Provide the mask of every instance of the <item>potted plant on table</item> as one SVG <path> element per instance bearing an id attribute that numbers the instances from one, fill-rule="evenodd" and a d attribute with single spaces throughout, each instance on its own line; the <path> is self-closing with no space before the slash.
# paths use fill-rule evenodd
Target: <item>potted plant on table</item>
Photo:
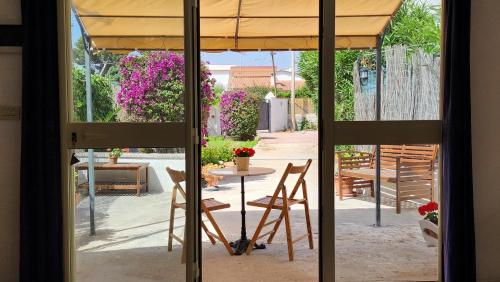
<path id="1" fill-rule="evenodd" d="M 419 207 L 417 212 L 421 215 L 425 217 L 421 220 L 419 222 L 422 232 L 422 234 L 428 246 L 431 247 L 437 246 L 438 242 L 438 232 L 439 234 L 438 221 L 439 216 L 438 209 L 438 204 L 432 201 L 424 205 Z"/>
<path id="2" fill-rule="evenodd" d="M 254 149 L 250 148 L 242 147 L 244 148 L 240 148 L 234 149 L 234 160 L 236 167 L 237 171 L 248 171 L 249 169 L 249 161 L 250 157 L 253 157 L 255 153 Z"/>
<path id="3" fill-rule="evenodd" d="M 118 160 L 119 157 L 122 156 L 123 152 L 120 148 L 114 148 L 110 150 L 109 155 L 109 163 L 112 164 L 117 164 Z"/>

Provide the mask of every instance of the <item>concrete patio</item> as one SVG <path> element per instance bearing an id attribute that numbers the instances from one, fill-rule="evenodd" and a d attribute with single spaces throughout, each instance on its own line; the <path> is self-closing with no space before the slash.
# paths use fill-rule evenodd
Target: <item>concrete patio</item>
<path id="1" fill-rule="evenodd" d="M 77 206 L 75 223 L 76 271 L 77 281 L 184 281 L 185 265 L 180 263 L 181 245 L 175 244 L 172 253 L 167 252 L 167 244 L 171 191 L 145 193 L 141 198 L 131 194 L 99 194 L 96 198 L 96 237 L 89 237 L 88 198 L 84 198 Z M 431 281 L 437 279 L 437 249 L 426 246 L 417 223 L 420 217 L 416 211 L 416 204 L 406 202 L 400 215 L 395 214 L 394 201 L 383 197 L 382 208 L 382 227 L 374 227 L 375 215 L 375 205 L 372 198 L 367 195 L 340 201 L 336 198 L 336 281 Z M 316 132 L 260 134 L 261 140 L 256 148 L 256 156 L 251 160 L 251 165 L 275 168 L 276 174 L 246 179 L 246 200 L 256 199 L 273 192 L 286 164 L 290 162 L 301 164 L 311 157 L 313 162 L 306 178 L 309 194 L 315 249 L 309 250 L 306 239 L 294 244 L 295 260 L 288 262 L 287 249 L 283 226 L 273 241 L 265 250 L 256 250 L 249 256 L 229 256 L 221 244 L 211 245 L 207 237 L 203 236 L 203 281 L 318 281 L 318 175 Z M 230 202 L 231 208 L 213 213 L 228 241 L 237 240 L 240 230 L 240 188 L 239 178 L 226 178 L 219 183 L 219 189 L 209 188 L 203 190 L 203 198 L 213 197 L 222 202 Z M 292 234 L 302 235 L 306 229 L 303 210 L 292 209 Z M 247 229 L 250 237 L 253 233 L 264 210 L 247 206 Z M 175 231 L 178 235 L 183 233 L 184 217 L 178 211 L 175 223 Z"/>

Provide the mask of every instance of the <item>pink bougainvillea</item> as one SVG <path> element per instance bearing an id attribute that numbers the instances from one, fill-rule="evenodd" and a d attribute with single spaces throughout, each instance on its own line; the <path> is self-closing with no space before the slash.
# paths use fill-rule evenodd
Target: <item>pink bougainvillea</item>
<path id="1" fill-rule="evenodd" d="M 131 116 L 135 119 L 144 122 L 170 122 L 183 121 L 184 115 L 184 58 L 182 54 L 171 52 L 158 51 L 144 53 L 138 56 L 128 56 L 121 59 L 119 64 L 120 70 L 120 90 L 117 94 L 117 103 Z M 210 109 L 210 105 L 215 97 L 213 87 L 215 80 L 210 78 L 211 74 L 206 67 L 202 65 L 200 78 L 201 82 L 200 84 L 202 111 L 206 117 Z M 207 133 L 207 119 L 203 117 L 202 132 L 204 138 Z"/>
<path id="2" fill-rule="evenodd" d="M 256 96 L 247 93 L 243 91 L 227 91 L 222 94 L 220 104 L 221 114 L 220 118 L 221 124 L 221 130 L 224 135 L 233 137 L 242 140 L 251 140 L 256 136 L 256 132 L 259 120 L 259 115 L 258 100 Z"/>

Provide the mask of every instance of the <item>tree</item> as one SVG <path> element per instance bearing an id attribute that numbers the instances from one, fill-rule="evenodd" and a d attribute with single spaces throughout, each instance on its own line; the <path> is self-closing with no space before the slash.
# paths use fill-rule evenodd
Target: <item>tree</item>
<path id="1" fill-rule="evenodd" d="M 336 108 L 335 115 L 336 120 L 353 120 L 354 116 L 354 104 L 352 67 L 358 56 L 360 51 L 341 50 L 336 52 L 335 67 L 335 104 Z M 307 91 L 316 106 L 318 102 L 319 78 L 318 68 L 319 62 L 319 56 L 317 51 L 309 51 L 300 53 L 298 66 L 299 70 L 299 75 L 305 79 Z"/>
<path id="2" fill-rule="evenodd" d="M 118 81 L 119 79 L 117 75 L 118 73 L 118 68 L 117 64 L 119 60 L 124 55 L 117 55 L 112 53 L 108 51 L 99 51 L 91 54 L 91 69 L 92 73 L 97 73 L 103 76 L 109 76 L 112 81 Z M 72 50 L 73 54 L 73 63 L 81 66 L 85 66 L 85 47 L 83 37 L 80 37 L 76 42 Z"/>
<path id="3" fill-rule="evenodd" d="M 440 52 L 440 36 L 439 17 L 440 13 L 439 8 L 422 1 L 414 0 L 406 0 L 391 22 L 389 29 L 384 39 L 384 47 L 396 45 L 406 45 L 412 50 L 419 48 L 421 48 L 426 52 L 436 54 Z"/>
<path id="4" fill-rule="evenodd" d="M 99 122 L 111 122 L 116 121 L 117 117 L 117 108 L 116 108 L 110 81 L 106 78 L 96 74 L 92 74 L 91 77 L 92 102 L 93 120 Z M 73 97 L 74 117 L 75 121 L 87 121 L 86 89 L 85 72 L 81 67 L 73 67 Z"/>
<path id="5" fill-rule="evenodd" d="M 438 53 L 440 49 L 440 30 L 436 16 L 439 12 L 427 3 L 416 0 L 406 0 L 393 19 L 385 36 L 383 48 L 385 47 L 399 44 L 409 46 L 410 50 L 420 48 L 429 53 Z M 353 66 L 356 61 L 362 54 L 373 53 L 373 51 L 347 50 L 338 50 L 335 56 L 335 120 L 354 120 Z M 298 65 L 299 75 L 305 79 L 308 92 L 312 93 L 311 97 L 317 106 L 319 83 L 319 74 L 318 70 L 319 62 L 319 57 L 318 52 L 314 51 L 300 52 Z"/>

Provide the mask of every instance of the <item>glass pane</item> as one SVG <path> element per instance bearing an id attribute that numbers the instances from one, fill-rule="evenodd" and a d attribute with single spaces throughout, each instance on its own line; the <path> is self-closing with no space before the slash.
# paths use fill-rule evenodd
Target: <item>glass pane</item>
<path id="1" fill-rule="evenodd" d="M 182 204 L 186 202 L 182 194 L 185 187 L 181 180 L 170 175 L 166 168 L 178 171 L 185 171 L 185 156 L 183 148 L 115 148 L 111 149 L 94 149 L 92 166 L 88 166 L 89 154 L 88 150 L 74 150 L 75 155 L 72 164 L 74 187 L 75 210 L 74 225 L 75 267 L 76 281 L 185 281 L 185 263 L 182 262 L 183 246 L 180 241 L 184 239 L 185 211 Z"/>
<path id="2" fill-rule="evenodd" d="M 377 69 L 376 37 L 372 38 L 373 43 L 367 42 L 358 48 L 336 50 L 336 78 L 335 101 L 336 105 L 335 120 L 340 121 L 371 121 L 377 119 L 376 101 L 377 97 L 377 73 L 380 72 L 381 85 L 380 120 L 439 120 L 440 98 L 440 6 L 438 1 L 405 1 L 401 8 L 397 9 L 391 23 L 387 22 L 385 35 L 382 39 L 380 62 L 380 69 Z M 344 19 L 340 17 L 337 21 L 339 33 L 345 24 Z M 391 9 L 398 8 L 386 6 L 380 8 Z M 342 7 L 337 7 L 339 13 L 343 11 Z"/>
<path id="3" fill-rule="evenodd" d="M 206 146 L 202 148 L 202 174 L 205 186 L 202 191 L 202 198 L 214 200 L 228 205 L 211 213 L 229 247 L 217 240 L 212 245 L 210 233 L 202 232 L 202 280 L 207 281 L 313 281 L 319 280 L 318 211 L 318 144 L 317 119 L 318 39 L 318 1 L 279 1 L 242 2 L 232 1 L 230 5 L 214 5 L 215 1 L 202 1 L 200 6 L 201 58 L 207 65 L 216 86 L 216 99 L 211 105 L 207 126 L 208 134 Z M 287 196 L 296 199 L 289 212 L 289 224 L 283 218 L 276 230 L 272 232 L 276 222 L 260 228 L 265 223 L 279 218 L 280 211 L 275 209 L 262 221 L 266 208 L 255 200 L 270 201 L 265 195 L 274 195 L 289 163 L 304 167 L 310 158 L 311 163 L 304 177 L 306 185 L 304 193 L 301 185 L 293 192 L 300 174 L 289 174 L 285 181 Z M 235 156 L 233 149 L 250 148 L 256 151 L 249 161 L 249 169 L 260 171 L 255 175 L 239 176 L 235 167 L 244 160 Z M 216 232 L 210 219 L 205 212 L 202 219 L 210 232 Z M 247 244 L 251 244 L 250 255 L 237 256 L 246 251 Z M 305 82 L 308 78 L 316 79 L 316 84 L 309 85 Z M 288 244 L 286 230 L 289 225 L 289 239 L 296 242 Z M 306 193 L 308 206 L 302 204 Z M 257 245 L 249 243 L 255 236 Z M 239 13 L 241 17 L 234 17 L 235 13 Z"/>
<path id="4" fill-rule="evenodd" d="M 377 170 L 375 145 L 353 146 L 348 145 L 338 146 L 336 151 L 335 180 L 336 201 L 335 218 L 336 281 L 438 281 L 438 251 L 437 244 L 439 215 L 437 209 L 439 201 L 438 145 L 412 144 L 414 145 L 380 145 L 381 164 L 380 169 L 381 180 L 380 199 L 380 226 L 376 225 L 377 207 L 377 188 L 375 182 Z"/>
<path id="5" fill-rule="evenodd" d="M 73 65 L 72 121 L 77 122 L 162 122 L 181 122 L 185 120 L 184 101 L 184 37 L 183 0 L 167 1 L 150 1 L 146 3 L 129 1 L 117 7 L 96 1 L 72 0 L 73 9 L 71 17 L 72 31 Z M 209 77 L 204 75 L 203 86 L 203 94 L 210 98 L 212 91 L 212 85 Z M 90 72 L 91 94 L 87 90 L 87 76 Z M 86 52 L 90 48 L 89 64 L 86 63 Z M 91 108 L 91 113 L 87 112 L 87 107 Z M 154 17 L 150 14 L 154 10 Z"/>
<path id="6" fill-rule="evenodd" d="M 258 247 L 252 249 L 251 255 L 242 257 L 230 256 L 223 243 L 217 241 L 213 246 L 208 233 L 202 232 L 203 279 L 207 281 L 229 281 L 244 280 L 269 281 L 271 276 L 276 281 L 315 281 L 319 280 L 318 239 L 318 186 L 317 131 L 301 131 L 297 132 L 259 132 L 259 141 L 243 143 L 229 140 L 216 139 L 217 142 L 223 142 L 228 145 L 219 145 L 209 139 L 207 147 L 203 148 L 204 154 L 221 156 L 214 152 L 226 147 L 229 152 L 229 161 L 218 163 L 208 163 L 209 157 L 204 158 L 203 174 L 205 185 L 202 191 L 202 199 L 212 199 L 230 206 L 211 212 L 224 237 L 228 243 L 236 243 L 229 249 L 239 254 L 238 242 L 244 235 L 249 240 L 263 236 L 256 240 Z M 273 237 L 270 232 L 276 224 L 266 224 L 256 236 L 256 233 L 266 210 L 261 202 L 266 200 L 267 195 L 271 196 L 278 191 L 280 180 L 286 172 L 288 163 L 298 166 L 307 165 L 309 158 L 311 163 L 304 177 L 306 186 L 299 186 L 297 192 L 293 192 L 294 188 L 299 180 L 300 174 L 288 174 L 285 183 L 287 196 L 299 201 L 305 198 L 304 192 L 307 196 L 308 207 L 301 204 L 293 204 L 288 212 L 290 227 L 289 237 L 293 240 L 300 239 L 290 245 L 293 249 L 290 254 L 287 242 L 286 221 L 284 218 Z M 247 175 L 242 179 L 239 175 L 231 152 L 232 148 L 253 147 L 256 154 L 249 160 L 249 170 L 256 170 L 256 175 Z M 265 222 L 271 222 L 279 218 L 280 210 L 272 210 Z M 212 222 L 204 215 L 204 222 L 212 233 L 213 231 Z M 308 226 L 310 226 L 311 245 L 309 245 Z M 245 209 L 245 224 L 243 221 L 241 213 Z M 241 198 L 242 189 L 245 194 L 244 199 Z M 223 267 L 230 271 L 219 271 Z M 293 261 L 289 261 L 291 254 Z M 311 220 L 309 225 L 307 219 Z M 264 245 L 265 249 L 260 248 Z"/>

